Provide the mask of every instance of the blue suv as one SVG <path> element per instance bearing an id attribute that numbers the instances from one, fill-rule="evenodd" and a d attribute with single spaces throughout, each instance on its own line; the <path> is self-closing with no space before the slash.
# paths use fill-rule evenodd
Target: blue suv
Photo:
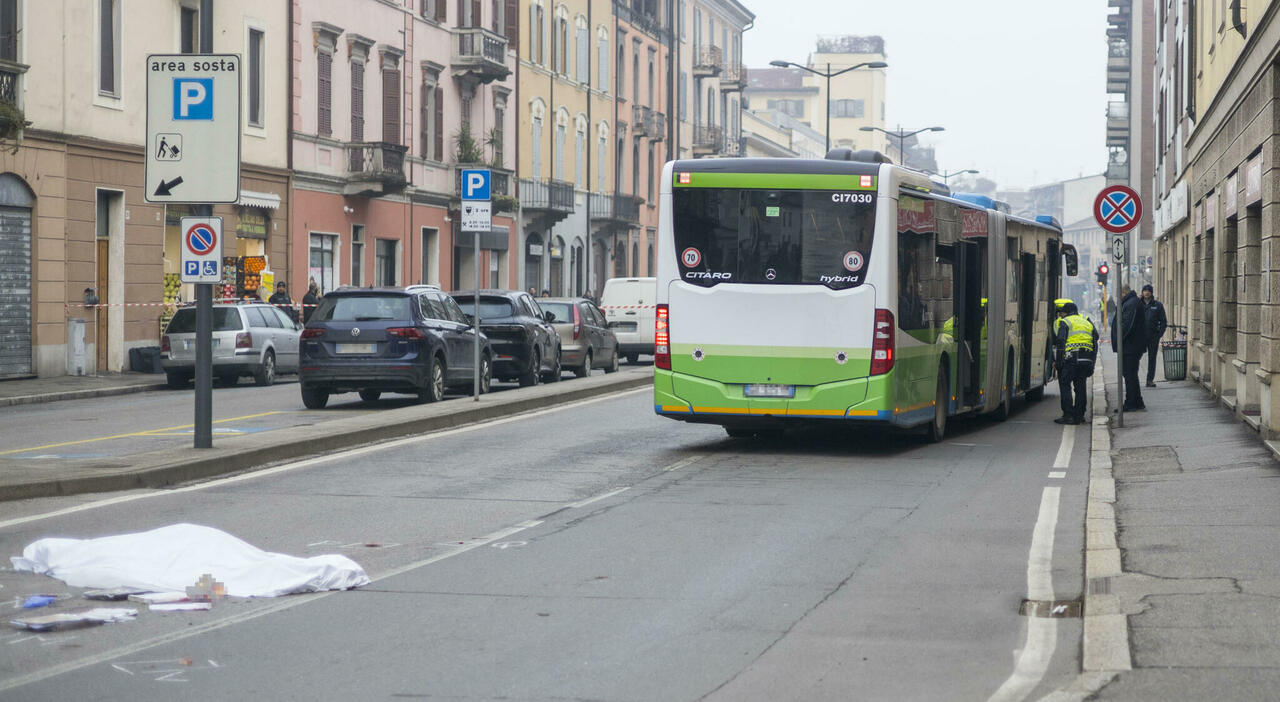
<path id="1" fill-rule="evenodd" d="M 480 343 L 480 392 L 488 392 L 492 374 L 492 352 L 488 339 L 469 322 L 457 303 L 434 286 L 419 285 L 406 288 L 341 288 L 324 296 L 301 334 L 299 378 L 303 403 L 309 409 L 323 409 L 331 394 L 356 391 L 364 402 L 374 402 L 385 392 L 416 394 L 421 402 L 440 401 L 448 388 L 455 388 L 467 393 L 472 392 L 476 343 Z"/>

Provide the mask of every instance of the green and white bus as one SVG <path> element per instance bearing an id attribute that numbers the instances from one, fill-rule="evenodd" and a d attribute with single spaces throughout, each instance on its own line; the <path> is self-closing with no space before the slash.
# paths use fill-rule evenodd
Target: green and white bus
<path id="1" fill-rule="evenodd" d="M 877 153 L 836 149 L 824 160 L 760 159 L 712 159 L 668 162 L 663 172 L 657 263 L 654 406 L 659 415 L 685 421 L 719 424 L 733 437 L 780 429 L 800 421 L 839 420 L 924 428 L 933 442 L 942 439 L 949 416 L 986 413 L 1007 417 L 1015 397 L 1040 398 L 1051 375 L 1051 327 L 1065 258 L 1068 275 L 1075 275 L 1075 251 L 1062 243 L 1062 228 L 1050 218 L 1023 219 L 985 198 L 953 195 L 922 173 L 896 166 Z"/>

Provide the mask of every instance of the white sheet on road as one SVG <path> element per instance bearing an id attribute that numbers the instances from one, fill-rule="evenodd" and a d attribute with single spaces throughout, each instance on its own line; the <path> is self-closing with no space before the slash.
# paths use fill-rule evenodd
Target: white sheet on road
<path id="1" fill-rule="evenodd" d="M 191 524 L 177 524 L 145 532 L 90 539 L 46 538 L 33 542 L 24 549 L 23 556 L 11 558 L 15 570 L 48 575 L 75 587 L 98 588 L 132 587 L 154 591 L 182 591 L 206 573 L 226 584 L 226 595 L 238 597 L 271 597 L 295 593 L 354 588 L 370 582 L 363 568 L 343 555 L 327 555 L 305 558 L 266 552 L 217 529 Z"/>

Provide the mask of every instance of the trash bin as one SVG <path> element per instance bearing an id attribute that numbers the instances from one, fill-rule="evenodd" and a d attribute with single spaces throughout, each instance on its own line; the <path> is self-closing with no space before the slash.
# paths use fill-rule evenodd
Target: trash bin
<path id="1" fill-rule="evenodd" d="M 1161 343 L 1163 359 L 1165 380 L 1180 381 L 1186 378 L 1186 340 L 1175 340 Z"/>
<path id="2" fill-rule="evenodd" d="M 164 371 L 160 363 L 160 347 L 155 347 L 134 347 L 129 350 L 130 368 L 133 372 L 150 373 L 159 373 Z"/>

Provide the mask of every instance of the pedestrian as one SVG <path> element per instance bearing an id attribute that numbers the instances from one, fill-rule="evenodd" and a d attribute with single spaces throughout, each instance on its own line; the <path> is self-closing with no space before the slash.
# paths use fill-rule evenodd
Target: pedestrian
<path id="1" fill-rule="evenodd" d="M 1116 310 L 1116 303 L 1114 298 L 1107 298 L 1105 304 L 1104 319 L 1104 323 L 1114 322 Z"/>
<path id="2" fill-rule="evenodd" d="M 276 306 L 284 312 L 296 323 L 298 320 L 297 312 L 294 308 L 285 282 L 281 281 L 276 283 L 275 292 L 268 300 L 269 303 Z"/>
<path id="3" fill-rule="evenodd" d="M 543 298 L 547 298 L 551 297 L 551 293 L 549 289 L 545 288 L 544 287 L 541 297 Z"/>
<path id="4" fill-rule="evenodd" d="M 1145 312 L 1140 299 L 1126 283 L 1121 289 L 1121 298 L 1116 316 L 1112 318 L 1111 333 L 1112 350 L 1117 350 L 1117 341 L 1123 340 L 1123 353 L 1121 359 L 1121 371 L 1124 389 L 1122 406 L 1124 411 L 1138 411 L 1146 409 L 1141 393 L 1141 383 L 1138 372 L 1140 360 L 1147 350 Z"/>
<path id="5" fill-rule="evenodd" d="M 1056 334 L 1054 341 L 1055 357 L 1055 368 L 1058 373 L 1061 400 L 1062 416 L 1054 420 L 1058 424 L 1076 425 L 1083 422 L 1087 405 L 1086 381 L 1093 373 L 1096 358 L 1098 333 L 1091 321 L 1079 313 L 1077 305 L 1071 300 L 1059 300 Z"/>
<path id="6" fill-rule="evenodd" d="M 1141 298 L 1144 304 L 1146 319 L 1147 349 L 1148 358 L 1147 363 L 1146 387 L 1156 387 L 1154 379 L 1160 340 L 1168 326 L 1166 313 L 1163 304 L 1154 298 L 1153 285 L 1147 284 L 1142 287 Z"/>
<path id="7" fill-rule="evenodd" d="M 302 315 L 304 324 L 308 322 L 320 300 L 321 297 L 318 285 L 313 277 L 309 282 L 308 290 L 303 299 L 303 310 Z"/>

